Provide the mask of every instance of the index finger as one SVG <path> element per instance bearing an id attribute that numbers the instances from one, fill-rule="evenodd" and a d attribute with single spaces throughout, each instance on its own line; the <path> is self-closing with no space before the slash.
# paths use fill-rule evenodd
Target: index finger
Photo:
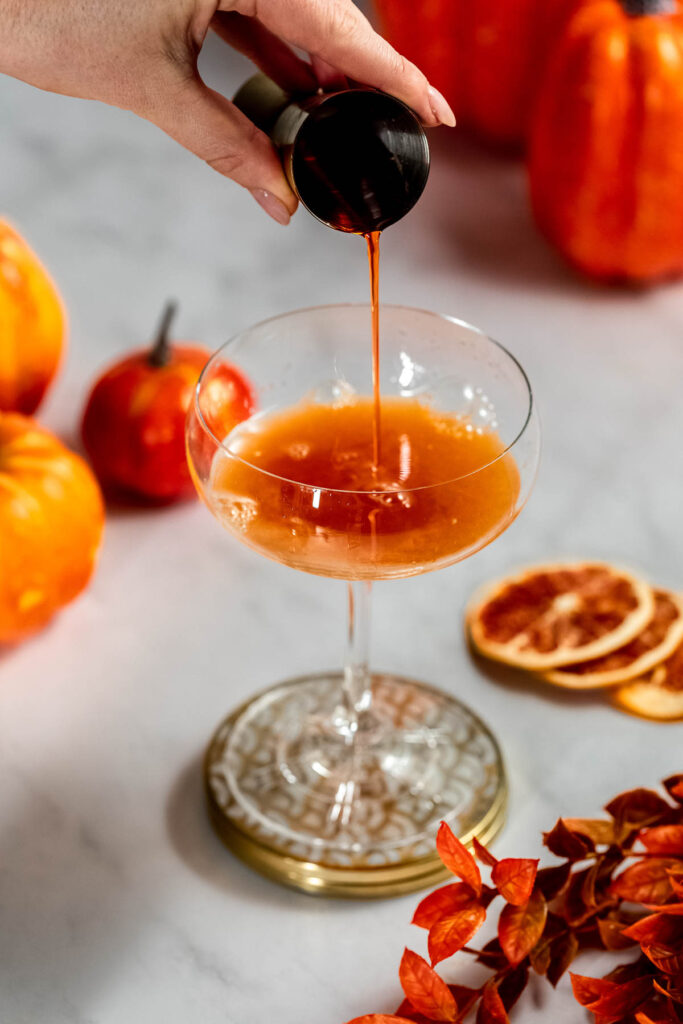
<path id="1" fill-rule="evenodd" d="M 246 15 L 258 15 L 259 20 L 278 36 L 322 59 L 353 79 L 394 95 L 415 110 L 425 124 L 455 124 L 455 118 L 445 99 L 431 86 L 423 73 L 413 64 L 401 55 L 374 30 L 367 19 L 351 0 L 241 0 L 221 0 L 220 9 L 232 9 Z"/>

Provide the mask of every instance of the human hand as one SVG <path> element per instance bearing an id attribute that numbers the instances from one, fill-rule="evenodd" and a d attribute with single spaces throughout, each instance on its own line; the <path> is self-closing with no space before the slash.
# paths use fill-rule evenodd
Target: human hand
<path id="1" fill-rule="evenodd" d="M 45 90 L 96 100 L 130 110 L 152 122 L 224 175 L 243 185 L 275 220 L 286 225 L 297 204 L 270 140 L 222 95 L 206 86 L 196 69 L 198 56 L 210 28 L 286 89 L 312 91 L 342 75 L 393 94 L 414 109 L 425 125 L 455 124 L 452 112 L 442 95 L 432 88 L 423 74 L 379 36 L 351 0 L 193 0 L 189 0 L 72 0 L 0 0 L 0 70 Z M 295 46 L 313 55 L 311 64 L 300 59 L 290 47 Z"/>

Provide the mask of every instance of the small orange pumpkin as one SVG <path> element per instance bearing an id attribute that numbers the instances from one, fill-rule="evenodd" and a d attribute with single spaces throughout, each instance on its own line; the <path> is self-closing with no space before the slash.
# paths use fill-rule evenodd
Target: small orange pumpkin
<path id="1" fill-rule="evenodd" d="M 574 15 L 550 63 L 543 84 L 531 134 L 529 177 L 532 203 L 537 222 L 548 238 L 572 264 L 593 278 L 642 282 L 683 272 L 683 73 L 680 66 L 683 47 L 683 14 L 675 0 L 589 0 Z"/>
<path id="2" fill-rule="evenodd" d="M 99 486 L 85 462 L 34 421 L 20 414 L 0 413 L 0 644 L 15 643 L 45 625 L 57 610 L 70 601 L 85 587 L 93 571 L 103 530 L 104 508 Z"/>
<path id="3" fill-rule="evenodd" d="M 18 233 L 0 219 L 0 411 L 17 411 L 30 414 L 36 410 L 58 368 L 66 337 L 65 314 L 56 288 L 40 262 Z"/>
<path id="4" fill-rule="evenodd" d="M 455 111 L 459 124 L 498 144 L 516 146 L 524 141 L 545 60 L 576 4 L 576 0 L 423 0 L 417 4 L 412 0 L 375 0 L 382 30 L 393 45 L 422 69 L 433 84 L 444 93 Z"/>

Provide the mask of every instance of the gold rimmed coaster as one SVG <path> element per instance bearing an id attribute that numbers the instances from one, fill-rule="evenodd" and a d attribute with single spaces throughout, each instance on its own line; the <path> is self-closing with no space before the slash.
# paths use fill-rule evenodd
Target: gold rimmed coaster
<path id="1" fill-rule="evenodd" d="M 440 820 L 446 820 L 465 843 L 475 837 L 485 844 L 492 840 L 504 824 L 507 801 L 507 785 L 500 749 L 486 725 L 463 704 L 439 690 L 401 677 L 373 675 L 373 700 L 391 722 L 387 750 L 395 742 L 397 751 L 420 745 L 425 737 L 435 737 L 420 784 L 397 790 L 398 798 L 369 784 L 347 825 L 330 832 L 326 789 L 300 785 L 287 762 L 287 750 L 297 724 L 316 708 L 329 707 L 343 680 L 339 672 L 287 681 L 253 698 L 230 714 L 219 726 L 207 749 L 204 761 L 204 782 L 211 824 L 224 845 L 255 870 L 276 881 L 309 893 L 348 898 L 385 898 L 429 887 L 451 876 L 435 853 L 435 835 Z"/>

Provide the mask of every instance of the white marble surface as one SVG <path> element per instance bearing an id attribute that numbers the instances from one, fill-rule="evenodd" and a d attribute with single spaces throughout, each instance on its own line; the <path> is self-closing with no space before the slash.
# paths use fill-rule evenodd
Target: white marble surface
<path id="1" fill-rule="evenodd" d="M 99 572 L 87 593 L 36 640 L 0 657 L 0 1019 L 3 1024 L 186 1024 L 338 1024 L 366 1010 L 392 1009 L 398 999 L 396 970 L 404 943 L 422 951 L 423 936 L 407 926 L 416 897 L 376 904 L 335 903 L 291 893 L 261 879 L 227 855 L 210 831 L 202 810 L 198 758 L 215 723 L 233 704 L 278 677 L 334 664 L 340 654 L 344 597 L 342 585 L 287 571 L 232 543 L 198 503 L 159 512 L 111 513 Z M 661 583 L 683 588 L 682 475 L 683 285 L 642 293 L 604 290 L 575 279 L 539 239 L 531 224 L 520 166 L 497 161 L 454 139 L 452 148 L 439 146 L 428 190 L 416 212 L 385 236 L 382 298 L 454 313 L 485 328 L 516 352 L 533 380 L 544 421 L 544 458 L 535 494 L 522 518 L 487 551 L 448 572 L 377 587 L 373 656 L 375 665 L 428 679 L 474 703 L 503 740 L 512 786 L 511 814 L 497 852 L 535 855 L 541 831 L 561 813 L 592 814 L 616 791 L 681 769 L 681 726 L 656 726 L 621 715 L 597 700 L 511 686 L 502 674 L 486 677 L 468 660 L 461 638 L 461 608 L 473 585 L 518 563 L 567 555 L 596 556 L 627 562 Z M 10 79 L 0 82 L 0 206 L 34 244 L 57 277 L 71 314 L 71 343 L 67 364 L 41 415 L 48 425 L 73 439 L 87 384 L 102 365 L 149 336 L 165 298 L 181 300 L 180 333 L 214 346 L 251 321 L 300 305 L 367 298 L 363 244 L 322 228 L 304 213 L 286 230 L 270 223 L 250 199 L 148 125 L 123 112 L 37 92 Z M 584 1019 L 564 982 L 556 995 L 535 988 L 517 1019 L 567 1022 Z M 244 65 L 214 43 L 204 64 L 211 82 L 231 90 L 244 75 Z"/>

